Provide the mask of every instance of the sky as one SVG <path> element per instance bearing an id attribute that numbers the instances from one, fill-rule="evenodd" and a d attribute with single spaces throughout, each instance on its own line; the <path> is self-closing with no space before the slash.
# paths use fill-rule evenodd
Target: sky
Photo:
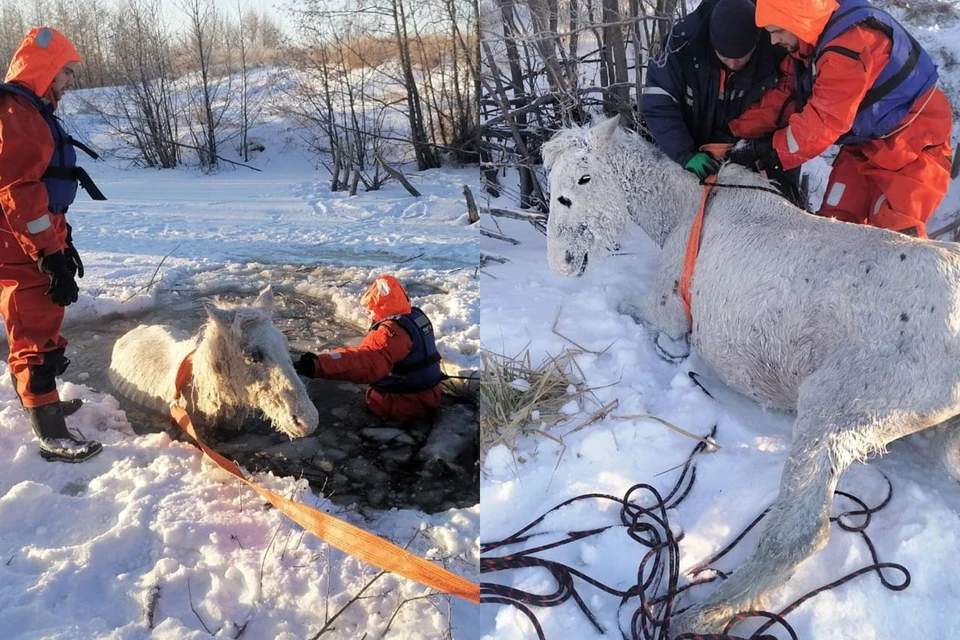
<path id="1" fill-rule="evenodd" d="M 281 28 L 287 31 L 292 30 L 293 24 L 287 7 L 292 4 L 291 0 L 241 0 L 241 6 L 261 12 L 274 18 Z M 237 12 L 237 2 L 233 0 L 215 0 L 218 7 L 232 16 Z M 176 20 L 180 13 L 175 0 L 159 0 L 172 19 Z"/>

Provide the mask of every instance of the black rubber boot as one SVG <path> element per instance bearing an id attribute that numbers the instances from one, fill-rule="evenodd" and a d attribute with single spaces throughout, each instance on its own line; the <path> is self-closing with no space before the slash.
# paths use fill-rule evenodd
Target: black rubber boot
<path id="1" fill-rule="evenodd" d="M 31 425 L 35 434 L 41 441 L 45 439 L 55 439 L 72 438 L 66 426 L 62 409 L 59 402 L 25 409 L 30 419 Z"/>
<path id="2" fill-rule="evenodd" d="M 83 406 L 83 400 L 78 398 L 59 402 L 65 417 L 72 415 L 78 411 Z M 11 373 L 10 375 L 15 393 L 19 396 L 16 376 Z M 22 406 L 22 398 L 20 401 Z"/>
<path id="3" fill-rule="evenodd" d="M 49 461 L 81 462 L 94 456 L 102 450 L 102 445 L 95 441 L 82 441 L 75 438 L 67 429 L 64 417 L 63 409 L 60 402 L 26 409 L 34 431 L 40 441 L 40 456 Z"/>
<path id="4" fill-rule="evenodd" d="M 60 404 L 64 418 L 65 417 L 72 415 L 78 411 L 83 406 L 83 399 L 76 398 L 78 399 L 65 400 L 61 400 Z"/>

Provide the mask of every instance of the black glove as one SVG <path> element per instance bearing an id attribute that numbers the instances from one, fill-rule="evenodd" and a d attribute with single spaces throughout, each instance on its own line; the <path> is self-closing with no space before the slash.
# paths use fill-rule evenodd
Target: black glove
<path id="1" fill-rule="evenodd" d="M 298 375 L 312 379 L 317 377 L 317 357 L 315 354 L 307 352 L 302 354 L 299 359 L 294 364 L 294 368 Z"/>
<path id="2" fill-rule="evenodd" d="M 66 257 L 71 271 L 75 277 L 84 278 L 84 268 L 78 252 L 75 247 L 72 240 L 72 226 L 68 223 L 66 224 L 67 232 L 67 238 L 66 236 L 67 248 L 63 251 Z"/>
<path id="3" fill-rule="evenodd" d="M 738 139 L 731 131 L 728 125 L 725 125 L 709 137 L 710 142 L 715 143 L 730 144 L 736 142 Z"/>
<path id="4" fill-rule="evenodd" d="M 74 277 L 69 260 L 63 251 L 58 251 L 47 256 L 41 255 L 38 261 L 39 270 L 50 277 L 51 287 L 45 292 L 52 297 L 54 303 L 60 306 L 65 307 L 78 300 L 79 290 Z"/>
<path id="5" fill-rule="evenodd" d="M 726 156 L 728 161 L 751 168 L 755 167 L 761 170 L 770 169 L 781 170 L 781 165 L 779 157 L 773 146 L 772 134 L 761 138 L 741 140 L 732 147 Z"/>

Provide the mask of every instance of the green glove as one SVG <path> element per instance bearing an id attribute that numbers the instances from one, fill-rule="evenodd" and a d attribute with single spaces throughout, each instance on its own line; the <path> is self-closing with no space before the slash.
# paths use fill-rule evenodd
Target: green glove
<path id="1" fill-rule="evenodd" d="M 719 169 L 719 165 L 709 153 L 705 152 L 699 152 L 692 157 L 684 166 L 685 169 L 693 173 L 701 180 L 716 173 Z"/>

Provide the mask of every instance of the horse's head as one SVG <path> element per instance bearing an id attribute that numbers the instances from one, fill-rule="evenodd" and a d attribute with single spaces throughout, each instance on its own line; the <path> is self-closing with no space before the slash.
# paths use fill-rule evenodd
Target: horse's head
<path id="1" fill-rule="evenodd" d="M 316 429 L 319 421 L 318 412 L 293 366 L 290 356 L 286 336 L 273 324 L 274 298 L 269 286 L 261 292 L 254 305 L 232 307 L 209 304 L 206 308 L 209 319 L 204 338 L 216 341 L 213 346 L 218 382 L 239 405 L 259 409 L 275 428 L 293 438 L 306 436 Z"/>
<path id="2" fill-rule="evenodd" d="M 627 220 L 627 200 L 610 157 L 611 146 L 619 124 L 618 118 L 612 118 L 592 128 L 573 128 L 562 130 L 543 146 L 544 162 L 549 171 L 550 206 L 547 227 L 548 249 L 548 262 L 552 271 L 558 275 L 581 276 L 587 267 L 588 256 L 595 253 L 608 253 L 615 250 Z"/>

